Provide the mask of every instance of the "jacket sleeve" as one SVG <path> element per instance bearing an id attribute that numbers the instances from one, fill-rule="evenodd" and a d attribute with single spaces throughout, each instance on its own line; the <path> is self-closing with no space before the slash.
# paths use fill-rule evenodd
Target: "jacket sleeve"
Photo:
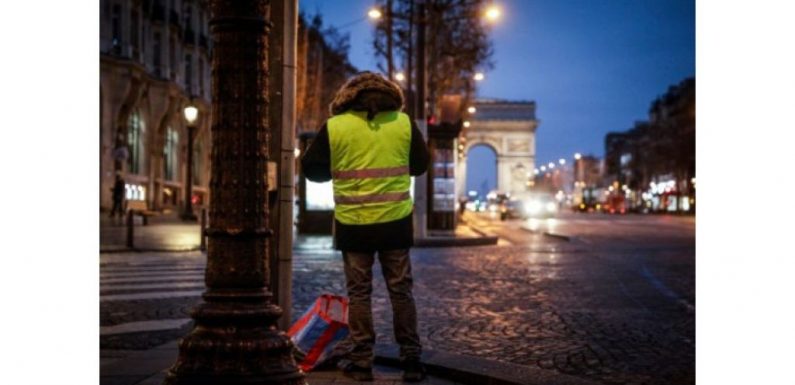
<path id="1" fill-rule="evenodd" d="M 325 123 L 301 158 L 301 164 L 304 175 L 311 181 L 316 182 L 325 182 L 331 180 L 330 151 L 328 132 L 326 124 Z"/>
<path id="2" fill-rule="evenodd" d="M 430 155 L 424 138 L 421 132 L 416 125 L 413 119 L 412 120 L 411 145 L 409 157 L 409 167 L 410 175 L 415 176 L 419 176 L 426 172 L 430 161 Z"/>

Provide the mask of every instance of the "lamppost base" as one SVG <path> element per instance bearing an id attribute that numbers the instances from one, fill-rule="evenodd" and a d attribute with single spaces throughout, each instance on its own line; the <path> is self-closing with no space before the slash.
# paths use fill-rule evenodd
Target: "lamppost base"
<path id="1" fill-rule="evenodd" d="M 203 294 L 204 301 L 191 313 L 196 325 L 191 333 L 179 342 L 179 356 L 176 363 L 169 369 L 163 385 L 176 385 L 306 385 L 305 376 L 293 359 L 293 344 L 287 335 L 274 326 L 283 311 L 273 303 L 271 294 L 264 289 L 211 289 Z"/>

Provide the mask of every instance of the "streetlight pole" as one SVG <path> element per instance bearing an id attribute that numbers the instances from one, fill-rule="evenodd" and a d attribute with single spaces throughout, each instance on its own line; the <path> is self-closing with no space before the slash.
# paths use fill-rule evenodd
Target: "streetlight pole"
<path id="1" fill-rule="evenodd" d="M 387 45 L 387 56 L 388 78 L 390 81 L 393 80 L 394 67 L 393 58 L 393 33 L 392 28 L 393 24 L 392 15 L 392 0 L 386 0 L 386 13 Z"/>
<path id="2" fill-rule="evenodd" d="M 213 140 L 210 214 L 210 227 L 205 231 L 209 239 L 205 275 L 206 290 L 201 303 L 192 311 L 195 327 L 179 344 L 179 357 L 166 376 L 165 385 L 187 384 L 305 384 L 304 376 L 292 357 L 293 346 L 288 337 L 277 329 L 276 324 L 282 313 L 268 288 L 270 254 L 267 241 L 273 232 L 269 225 L 267 173 L 269 131 L 268 114 L 268 48 L 270 4 L 268 0 L 215 0 L 210 3 L 212 17 L 210 24 L 214 50 L 212 54 L 212 136 Z"/>
<path id="3" fill-rule="evenodd" d="M 423 140 L 428 138 L 425 102 L 426 94 L 426 47 L 425 43 L 426 25 L 426 1 L 418 2 L 417 43 L 416 81 L 415 118 L 417 125 L 423 136 Z M 429 178 L 430 172 L 415 178 L 415 186 L 414 195 L 415 203 L 414 207 L 415 213 L 415 236 L 419 238 L 426 238 L 427 230 L 427 214 L 429 202 L 428 195 Z M 431 156 L 433 160 L 433 154 Z"/>
<path id="4" fill-rule="evenodd" d="M 193 147 L 196 125 L 195 125 L 198 115 L 198 110 L 194 105 L 189 105 L 183 109 L 185 120 L 186 118 L 188 132 L 187 151 L 186 183 L 185 190 L 185 200 L 184 211 L 181 218 L 186 221 L 196 221 L 197 217 L 193 211 L 192 201 L 193 171 Z"/>

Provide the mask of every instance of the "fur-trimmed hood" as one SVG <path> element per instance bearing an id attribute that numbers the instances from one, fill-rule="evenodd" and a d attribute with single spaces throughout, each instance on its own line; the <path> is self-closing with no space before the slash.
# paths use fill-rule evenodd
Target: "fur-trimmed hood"
<path id="1" fill-rule="evenodd" d="M 330 115 L 338 115 L 350 109 L 361 111 L 368 111 L 368 119 L 372 119 L 376 113 L 384 111 L 402 110 L 404 105 L 404 99 L 402 89 L 395 83 L 388 80 L 379 74 L 367 71 L 355 75 L 350 79 L 339 89 L 329 107 Z"/>

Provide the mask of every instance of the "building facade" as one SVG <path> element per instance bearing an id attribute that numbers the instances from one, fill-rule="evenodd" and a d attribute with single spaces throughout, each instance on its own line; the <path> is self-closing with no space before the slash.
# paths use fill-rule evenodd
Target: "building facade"
<path id="1" fill-rule="evenodd" d="M 100 210 L 110 209 L 112 202 L 111 192 L 116 174 L 120 174 L 126 182 L 126 199 L 145 201 L 152 210 L 180 209 L 184 204 L 188 166 L 193 168 L 193 203 L 200 206 L 209 203 L 210 151 L 210 61 L 211 45 L 208 27 L 209 14 L 207 0 L 100 0 Z M 188 165 L 188 127 L 182 110 L 189 105 L 197 107 L 199 112 L 193 144 L 193 164 Z"/>
<path id="2" fill-rule="evenodd" d="M 622 187 L 631 206 L 641 207 L 650 211 L 694 211 L 695 201 L 695 78 L 688 78 L 668 88 L 667 92 L 652 102 L 649 111 L 649 120 L 636 122 L 632 128 L 626 131 L 608 133 L 605 138 L 605 175 L 607 183 Z"/>

